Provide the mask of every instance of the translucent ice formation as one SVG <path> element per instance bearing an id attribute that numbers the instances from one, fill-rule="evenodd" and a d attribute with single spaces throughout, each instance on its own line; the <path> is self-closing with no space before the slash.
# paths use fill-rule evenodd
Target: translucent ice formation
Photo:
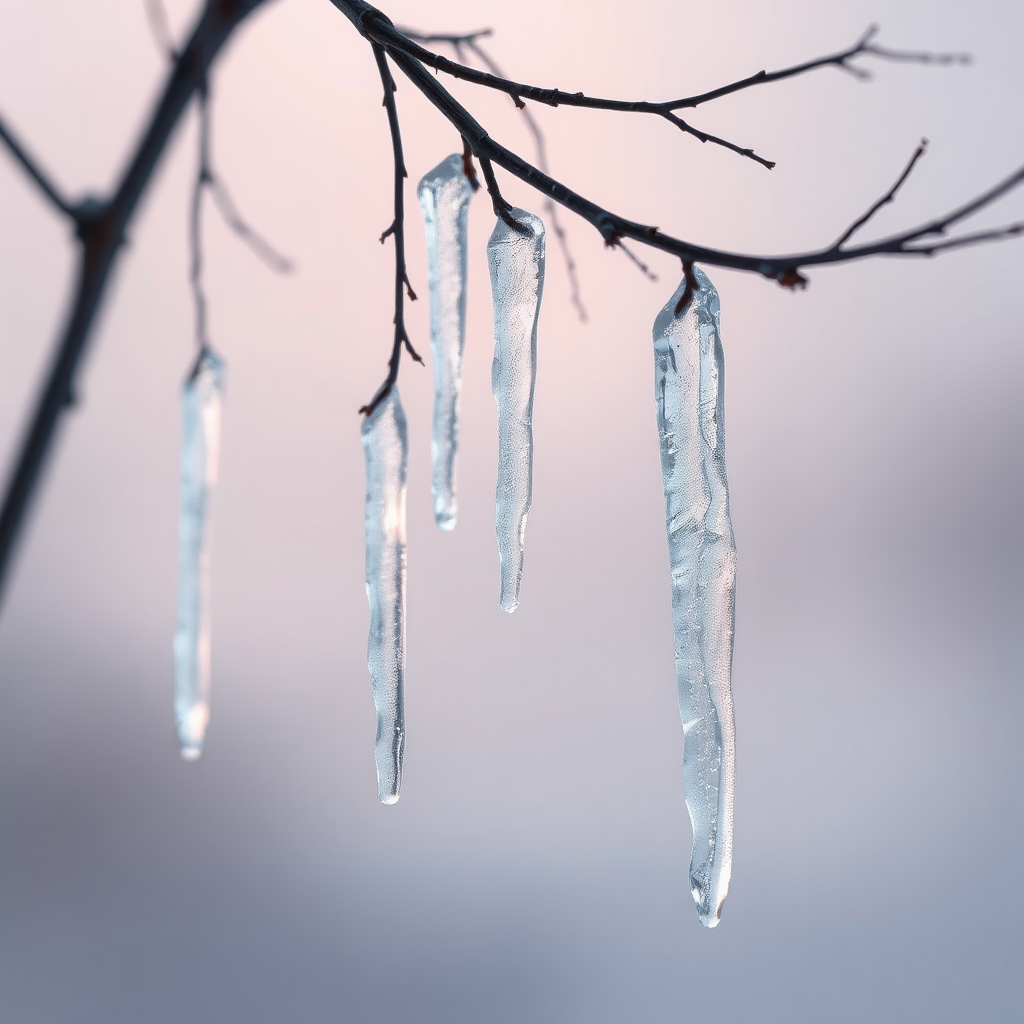
<path id="1" fill-rule="evenodd" d="M 393 805 L 399 798 L 405 737 L 404 714 L 404 683 L 406 627 L 406 500 L 407 436 L 406 421 L 397 389 L 393 388 L 363 423 L 362 432 L 367 478 L 365 513 L 366 587 L 370 610 L 368 662 L 377 717 L 375 754 L 380 802 Z"/>
<path id="2" fill-rule="evenodd" d="M 493 301 L 495 351 L 492 366 L 492 390 L 498 407 L 498 467 L 496 497 L 496 531 L 501 573 L 500 604 L 505 611 L 513 612 L 518 605 L 523 566 L 523 551 L 526 520 L 531 507 L 533 446 L 532 423 L 536 370 L 538 316 L 543 287 L 545 264 L 545 229 L 539 217 L 519 209 L 511 209 L 510 214 L 526 231 L 520 234 L 499 218 L 487 246 Z"/>
<path id="3" fill-rule="evenodd" d="M 720 305 L 716 289 L 699 269 L 694 270 L 696 290 L 678 317 L 675 310 L 685 290 L 685 280 L 656 318 L 654 328 L 656 397 L 671 574 L 678 695 L 684 734 L 683 774 L 686 799 L 693 833 L 689 883 L 701 923 L 712 928 L 718 923 L 731 877 L 735 745 L 731 679 L 736 555 L 730 518 L 724 443 L 724 363 L 720 332 Z"/>
<path id="4" fill-rule="evenodd" d="M 474 191 L 465 173 L 462 154 L 452 154 L 424 176 L 417 187 L 426 227 L 430 305 L 430 328 L 434 375 L 434 404 L 432 438 L 432 487 L 435 521 L 442 530 L 452 530 L 456 524 L 457 510 L 455 467 L 458 442 L 458 420 L 465 327 L 467 265 L 467 233 L 468 205 Z"/>
<path id="5" fill-rule="evenodd" d="M 224 371 L 224 364 L 211 350 L 204 348 L 183 388 L 182 401 L 183 422 L 181 456 L 177 628 L 174 640 L 175 670 L 175 712 L 181 755 L 187 761 L 200 757 L 210 714 L 210 566 L 212 501 L 217 477 Z"/>

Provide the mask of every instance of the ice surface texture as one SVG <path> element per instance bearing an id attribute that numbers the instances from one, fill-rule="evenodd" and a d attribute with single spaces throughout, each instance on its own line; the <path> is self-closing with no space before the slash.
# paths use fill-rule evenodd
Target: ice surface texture
<path id="1" fill-rule="evenodd" d="M 718 923 L 731 876 L 735 746 L 731 677 L 736 555 L 730 516 L 725 461 L 724 408 L 724 364 L 720 333 L 720 306 L 717 291 L 703 272 L 694 269 L 698 288 L 679 317 L 674 312 L 686 286 L 683 282 L 656 319 L 654 327 L 656 397 L 671 574 L 678 695 L 684 732 L 683 770 L 685 793 L 693 834 L 690 874 L 691 891 L 702 923 L 712 928 Z"/>
<path id="2" fill-rule="evenodd" d="M 424 218 L 426 231 L 430 304 L 430 331 L 434 376 L 434 405 L 432 435 L 432 487 L 435 521 L 442 530 L 453 530 L 457 516 L 455 468 L 458 443 L 458 417 L 461 388 L 462 360 L 465 334 L 468 205 L 474 191 L 464 171 L 462 154 L 452 154 L 424 176 L 418 185 L 418 195 Z"/>
<path id="3" fill-rule="evenodd" d="M 498 467 L 496 497 L 496 531 L 501 573 L 500 604 L 505 611 L 513 612 L 518 605 L 523 566 L 523 550 L 526 521 L 531 506 L 533 449 L 532 422 L 536 373 L 537 325 L 545 271 L 545 229 L 539 217 L 515 207 L 510 215 L 528 231 L 520 234 L 499 218 L 488 243 L 487 250 L 492 291 L 495 345 L 492 367 L 492 390 L 498 407 Z"/>
<path id="4" fill-rule="evenodd" d="M 385 804 L 395 804 L 400 792 L 405 735 L 404 716 L 404 683 L 406 627 L 406 515 L 407 427 L 397 388 L 393 387 L 387 396 L 363 422 L 362 435 L 366 464 L 367 486 L 365 510 L 366 588 L 370 611 L 368 662 L 377 717 L 375 756 L 380 801 Z"/>
<path id="5" fill-rule="evenodd" d="M 175 712 L 181 755 L 187 761 L 200 757 L 210 714 L 210 566 L 212 501 L 217 477 L 224 375 L 224 364 L 211 350 L 203 349 L 183 389 L 179 535 L 177 631 L 174 640 L 175 672 Z"/>

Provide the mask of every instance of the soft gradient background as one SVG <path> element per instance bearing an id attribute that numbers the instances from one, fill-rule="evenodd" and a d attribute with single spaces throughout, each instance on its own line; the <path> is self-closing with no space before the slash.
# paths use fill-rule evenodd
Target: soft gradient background
<path id="1" fill-rule="evenodd" d="M 213 337 L 230 370 L 215 544 L 215 702 L 206 755 L 196 766 L 179 762 L 170 713 L 180 384 L 192 355 L 185 213 L 195 161 L 194 121 L 183 123 L 143 205 L 98 324 L 76 411 L 63 426 L 0 617 L 0 1020 L 7 1022 L 473 1022 L 1008 1022 L 1024 1013 L 1024 915 L 1021 714 L 1024 523 L 1024 242 L 915 262 L 881 261 L 816 272 L 805 294 L 718 271 L 728 366 L 729 461 L 740 562 L 734 682 L 739 741 L 734 884 L 717 932 L 699 927 L 686 886 L 689 830 L 682 794 L 662 501 L 652 398 L 650 323 L 677 283 L 676 263 L 655 253 L 653 285 L 579 222 L 568 221 L 591 321 L 577 322 L 553 247 L 541 321 L 535 489 L 522 606 L 512 618 L 498 610 L 493 525 L 495 415 L 489 387 L 490 303 L 482 248 L 494 220 L 483 198 L 474 203 L 459 529 L 444 536 L 431 525 L 429 487 L 430 371 L 405 364 L 400 387 L 410 421 L 408 745 L 403 799 L 392 809 L 376 804 L 362 553 L 363 468 L 356 409 L 379 385 L 389 344 L 392 251 L 375 240 L 390 220 L 391 154 L 371 52 L 326 0 L 276 0 L 241 30 L 215 72 L 214 159 L 245 214 L 299 265 L 293 277 L 275 278 L 209 213 L 206 240 Z M 889 45 L 973 51 L 972 68 L 880 66 L 870 86 L 835 70 L 721 101 L 692 119 L 780 161 L 773 173 L 641 118 L 541 108 L 556 176 L 619 211 L 704 243 L 770 253 L 825 244 L 888 187 L 923 134 L 932 150 L 878 232 L 914 222 L 969 197 L 1024 161 L 1024 7 L 1014 0 L 718 0 L 714 3 L 396 0 L 386 8 L 397 22 L 443 31 L 494 25 L 493 55 L 520 79 L 605 94 L 661 99 L 844 47 L 875 19 Z M 0 108 L 71 195 L 110 186 L 165 74 L 138 0 L 0 0 Z M 6 156 L 0 158 L 0 458 L 8 465 L 67 301 L 72 254 L 68 233 Z M 409 86 L 399 90 L 409 162 L 411 279 L 426 293 L 415 181 L 459 141 Z M 455 86 L 499 140 L 530 150 L 508 99 Z M 195 3 L 169 4 L 175 33 L 187 31 Z M 415 340 L 427 349 L 425 301 L 411 311 Z M 1024 218 L 1020 195 L 982 222 Z M 508 197 L 536 209 L 536 198 L 506 179 Z"/>

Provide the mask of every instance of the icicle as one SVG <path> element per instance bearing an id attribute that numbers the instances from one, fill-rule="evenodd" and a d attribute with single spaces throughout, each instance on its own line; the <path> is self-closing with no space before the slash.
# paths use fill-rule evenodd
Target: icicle
<path id="1" fill-rule="evenodd" d="M 370 611 L 368 661 L 377 716 L 375 753 L 380 802 L 393 805 L 399 798 L 405 737 L 404 710 L 406 559 L 406 489 L 407 443 L 406 420 L 395 386 L 364 421 L 362 431 L 367 477 L 365 516 L 366 562 L 366 588 Z"/>
<path id="2" fill-rule="evenodd" d="M 458 443 L 458 417 L 461 387 L 462 358 L 465 333 L 468 205 L 474 191 L 465 173 L 462 154 L 452 154 L 424 176 L 417 187 L 426 227 L 431 343 L 434 373 L 434 404 L 432 438 L 432 488 L 435 520 L 439 528 L 452 531 L 456 523 L 457 509 L 455 466 Z"/>
<path id="3" fill-rule="evenodd" d="M 724 363 L 720 332 L 720 303 L 715 287 L 699 269 L 694 270 L 696 290 L 679 316 L 674 313 L 686 287 L 685 280 L 656 319 L 654 327 L 656 396 L 671 573 L 678 694 L 684 733 L 683 771 L 686 800 L 693 832 L 689 883 L 701 923 L 712 928 L 718 923 L 731 876 L 735 748 L 731 677 L 736 562 L 725 463 L 724 410 Z"/>
<path id="4" fill-rule="evenodd" d="M 492 389 L 498 408 L 498 467 L 496 497 L 496 530 L 501 572 L 500 606 L 511 613 L 518 607 L 523 565 L 523 550 L 526 521 L 531 506 L 533 446 L 532 423 L 536 370 L 537 326 L 545 269 L 545 232 L 543 222 L 533 214 L 513 208 L 510 215 L 527 230 L 526 234 L 515 231 L 499 218 L 487 246 L 493 301 L 495 351 L 492 366 Z"/>
<path id="5" fill-rule="evenodd" d="M 178 575 L 178 620 L 174 643 L 176 680 L 175 711 L 181 756 L 190 761 L 200 757 L 210 714 L 210 565 L 212 500 L 217 477 L 224 370 L 224 363 L 209 348 L 204 348 L 183 388 Z"/>

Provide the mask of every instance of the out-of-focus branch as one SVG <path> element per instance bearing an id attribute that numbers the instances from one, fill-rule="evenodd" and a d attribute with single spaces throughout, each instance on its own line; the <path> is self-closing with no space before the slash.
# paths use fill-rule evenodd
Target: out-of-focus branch
<path id="1" fill-rule="evenodd" d="M 53 206 L 59 211 L 77 223 L 79 219 L 79 210 L 64 198 L 37 161 L 32 157 L 0 116 L 0 140 L 5 144 L 15 160 L 34 182 Z"/>
<path id="2" fill-rule="evenodd" d="M 172 67 L 158 101 L 115 191 L 107 199 L 86 201 L 74 207 L 67 203 L 6 131 L 3 140 L 59 210 L 75 219 L 80 252 L 76 282 L 70 310 L 16 459 L 0 509 L 0 593 L 6 581 L 14 551 L 62 413 L 71 404 L 77 374 L 98 311 L 128 227 L 184 109 L 204 79 L 205 72 L 243 20 L 268 0 L 206 0 L 191 36 Z"/>

